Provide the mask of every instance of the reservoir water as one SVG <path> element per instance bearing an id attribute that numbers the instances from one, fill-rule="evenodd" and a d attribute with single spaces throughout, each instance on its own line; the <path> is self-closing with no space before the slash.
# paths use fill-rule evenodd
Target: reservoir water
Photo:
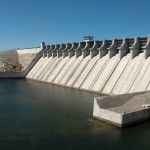
<path id="1" fill-rule="evenodd" d="M 96 120 L 92 119 L 93 104 L 93 100 L 95 96 L 100 96 L 100 95 L 92 93 L 69 88 L 62 87 L 45 83 L 29 80 L 20 79 L 16 80 L 6 79 L 5 80 L 1 79 L 0 82 L 0 150 L 112 150 L 116 149 L 127 150 L 146 150 L 150 149 L 150 121 L 145 122 L 137 125 L 122 129 L 118 128 Z"/>

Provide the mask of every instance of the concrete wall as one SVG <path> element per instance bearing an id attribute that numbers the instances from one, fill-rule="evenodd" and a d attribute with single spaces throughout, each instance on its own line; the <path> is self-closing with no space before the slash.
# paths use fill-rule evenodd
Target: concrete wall
<path id="1" fill-rule="evenodd" d="M 122 123 L 123 119 L 123 114 L 118 113 L 116 112 L 101 108 L 101 104 L 100 106 L 98 102 L 101 101 L 105 100 L 105 97 L 97 97 L 99 98 L 94 98 L 94 104 L 93 113 L 93 117 L 100 120 L 105 120 L 107 122 L 112 122 L 112 124 L 115 124 L 119 126 L 120 125 L 122 125 L 123 121 Z"/>
<path id="2" fill-rule="evenodd" d="M 146 91 L 150 89 L 150 52 L 150 37 L 138 37 L 134 38 L 116 39 L 111 40 L 97 41 L 89 41 L 85 42 L 61 44 L 47 46 L 42 50 L 43 56 L 32 69 L 27 76 L 27 78 L 64 86 L 102 93 L 115 95 L 136 92 L 142 91 Z"/>
<path id="3" fill-rule="evenodd" d="M 21 65 L 22 63 L 23 68 L 22 71 L 26 70 L 26 69 L 32 61 L 37 54 L 38 54 L 41 49 L 42 48 L 38 47 L 36 48 L 32 48 L 18 49 L 16 50 L 18 54 L 18 60 Z"/>
<path id="4" fill-rule="evenodd" d="M 0 51 L 0 66 L 2 69 L 0 70 L 1 71 L 5 71 L 4 68 L 1 67 L 3 67 L 3 61 L 2 61 L 4 57 L 7 61 L 8 60 L 19 63 L 21 64 L 23 68 L 22 67 L 22 71 L 26 70 L 26 69 L 30 63 L 31 63 L 33 59 L 36 55 L 37 54 L 38 54 L 40 50 L 41 52 L 41 47 L 35 47 L 31 48 L 27 48 L 19 49 L 8 50 Z"/>
<path id="5" fill-rule="evenodd" d="M 26 48 L 20 49 L 9 50 L 1 51 L 0 54 L 0 68 L 1 66 L 0 78 L 25 78 L 34 65 L 38 62 L 42 55 L 42 53 L 38 53 L 43 49 L 42 45 L 43 46 L 42 44 L 41 47 Z M 3 67 L 3 62 L 2 60 L 3 58 L 14 61 L 15 62 L 17 62 L 21 64 L 22 66 L 23 67 L 21 72 L 6 72 Z"/>
<path id="6" fill-rule="evenodd" d="M 29 64 L 25 71 L 17 72 L 0 72 L 0 78 L 25 78 L 27 75 L 32 69 L 37 62 L 38 62 L 42 55 L 40 54 L 42 53 L 38 53 L 33 59 L 31 63 Z"/>

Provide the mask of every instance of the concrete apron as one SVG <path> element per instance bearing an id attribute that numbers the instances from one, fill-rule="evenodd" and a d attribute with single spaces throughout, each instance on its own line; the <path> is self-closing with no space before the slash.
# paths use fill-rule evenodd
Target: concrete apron
<path id="1" fill-rule="evenodd" d="M 142 122 L 146 120 L 150 119 L 150 110 L 149 106 L 150 100 L 149 101 L 150 92 L 139 92 L 141 93 L 136 93 L 126 94 L 114 96 L 109 96 L 97 97 L 94 99 L 93 118 L 109 123 L 118 127 L 125 127 L 138 123 Z M 131 106 L 132 103 L 132 108 Z"/>

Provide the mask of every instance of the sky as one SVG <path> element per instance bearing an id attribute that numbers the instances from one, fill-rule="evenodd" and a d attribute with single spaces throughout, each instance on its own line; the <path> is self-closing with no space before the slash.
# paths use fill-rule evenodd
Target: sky
<path id="1" fill-rule="evenodd" d="M 150 35 L 150 0 L 0 0 L 0 50 L 12 49 L 16 48 L 35 47 L 40 45 L 40 42 L 44 42 L 48 45 L 55 44 L 78 42 L 83 40 L 83 36 L 94 36 L 94 40 L 110 39 L 128 37 L 145 36 Z"/>

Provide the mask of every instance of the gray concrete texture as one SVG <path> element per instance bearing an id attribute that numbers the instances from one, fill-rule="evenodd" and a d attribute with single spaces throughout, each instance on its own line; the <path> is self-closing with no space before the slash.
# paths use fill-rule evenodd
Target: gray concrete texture
<path id="1" fill-rule="evenodd" d="M 134 93 L 119 95 L 114 96 L 110 96 L 98 97 L 94 99 L 94 106 L 93 113 L 93 117 L 121 127 L 127 126 L 150 118 L 150 107 L 149 109 L 150 103 L 150 92 L 141 92 L 139 93 Z M 144 106 L 148 106 L 149 107 L 144 107 Z"/>
<path id="2" fill-rule="evenodd" d="M 97 102 L 100 107 L 101 108 L 109 110 L 114 112 L 121 113 L 129 113 L 145 109 L 145 108 L 141 106 L 145 104 L 150 104 L 150 92 L 142 92 L 138 93 L 134 93 L 119 95 L 111 96 L 107 96 L 103 97 L 103 100 L 102 100 L 97 101 Z M 98 100 L 98 98 L 96 99 Z"/>
<path id="3" fill-rule="evenodd" d="M 150 36 L 146 37 L 142 37 L 130 38 L 118 39 L 99 41 L 90 41 L 75 43 L 59 44 L 47 46 L 49 47 L 48 50 L 46 45 L 42 52 L 44 57 L 40 59 L 27 76 L 27 78 L 64 86 L 90 91 L 107 94 L 116 95 L 137 92 L 146 91 L 150 90 L 150 51 Z M 65 52 L 65 55 L 62 54 Z"/>
<path id="4" fill-rule="evenodd" d="M 0 71 L 5 71 L 3 67 L 3 59 L 9 60 L 15 62 L 20 63 L 22 66 L 22 70 L 20 71 L 25 71 L 26 69 L 32 61 L 37 54 L 38 54 L 41 49 L 40 47 L 33 47 L 35 48 L 30 48 L 18 49 L 8 50 L 0 51 L 0 66 L 1 70 Z"/>

